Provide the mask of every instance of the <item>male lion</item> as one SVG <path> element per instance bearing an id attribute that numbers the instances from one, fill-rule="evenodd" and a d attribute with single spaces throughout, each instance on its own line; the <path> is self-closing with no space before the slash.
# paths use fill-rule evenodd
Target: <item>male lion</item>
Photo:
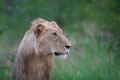
<path id="1" fill-rule="evenodd" d="M 52 21 L 53 22 L 49 22 L 43 19 L 39 18 L 37 19 L 36 19 L 32 22 L 32 26 L 31 27 L 26 33 L 18 48 L 17 52 L 15 56 L 14 64 L 13 69 L 13 80 L 50 80 L 50 76 L 52 68 L 53 62 L 53 56 L 61 56 L 65 57 L 68 53 L 71 45 L 70 41 L 64 36 L 63 32 L 59 27 L 56 22 Z"/>

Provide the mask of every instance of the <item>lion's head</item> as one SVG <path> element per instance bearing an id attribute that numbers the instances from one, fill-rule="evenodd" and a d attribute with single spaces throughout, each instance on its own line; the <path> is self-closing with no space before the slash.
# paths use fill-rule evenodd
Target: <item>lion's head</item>
<path id="1" fill-rule="evenodd" d="M 63 33 L 63 32 L 59 27 L 56 22 L 53 21 L 49 22 L 43 19 L 39 18 L 37 20 L 36 18 L 33 22 L 32 20 L 32 26 L 31 28 L 33 32 L 35 37 L 35 41 L 34 48 L 36 52 L 36 53 L 40 54 L 38 53 L 43 52 L 46 54 L 51 54 L 51 53 L 56 55 L 57 56 L 61 56 L 66 57 L 67 53 L 68 55 L 69 49 L 71 45 L 70 41 L 67 39 Z"/>

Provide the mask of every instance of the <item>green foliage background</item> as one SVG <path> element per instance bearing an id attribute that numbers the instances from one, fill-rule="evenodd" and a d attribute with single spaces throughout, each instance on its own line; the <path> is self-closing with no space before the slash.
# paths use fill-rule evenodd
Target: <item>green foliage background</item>
<path id="1" fill-rule="evenodd" d="M 40 17 L 50 21 L 54 20 L 58 23 L 72 43 L 72 46 L 71 51 L 67 59 L 65 60 L 61 60 L 57 58 L 55 58 L 55 63 L 54 70 L 52 76 L 52 80 L 120 80 L 120 41 L 120 1 L 118 0 L 0 0 L 0 80 L 11 80 L 12 70 L 12 66 L 15 52 L 19 43 L 24 35 L 25 31 L 31 26 L 30 22 L 34 19 L 38 17 Z"/>

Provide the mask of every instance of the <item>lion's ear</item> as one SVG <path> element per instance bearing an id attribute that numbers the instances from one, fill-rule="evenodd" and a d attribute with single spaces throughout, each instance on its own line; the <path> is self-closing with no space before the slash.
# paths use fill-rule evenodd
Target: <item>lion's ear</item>
<path id="1" fill-rule="evenodd" d="M 34 33 L 36 36 L 36 37 L 40 36 L 43 31 L 45 30 L 45 26 L 41 24 L 37 25 L 37 27 L 35 27 Z"/>
<path id="2" fill-rule="evenodd" d="M 55 21 L 53 21 L 49 22 L 61 32 L 63 33 L 62 29 L 59 27 Z"/>
<path id="3" fill-rule="evenodd" d="M 56 27 L 58 27 L 57 23 L 55 21 L 51 21 L 51 25 L 52 24 Z"/>

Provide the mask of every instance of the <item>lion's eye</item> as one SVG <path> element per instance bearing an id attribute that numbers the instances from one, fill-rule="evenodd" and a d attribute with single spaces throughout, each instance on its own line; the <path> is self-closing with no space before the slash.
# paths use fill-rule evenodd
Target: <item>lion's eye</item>
<path id="1" fill-rule="evenodd" d="M 57 36 L 57 33 L 55 32 L 51 34 L 53 34 L 53 35 Z"/>

